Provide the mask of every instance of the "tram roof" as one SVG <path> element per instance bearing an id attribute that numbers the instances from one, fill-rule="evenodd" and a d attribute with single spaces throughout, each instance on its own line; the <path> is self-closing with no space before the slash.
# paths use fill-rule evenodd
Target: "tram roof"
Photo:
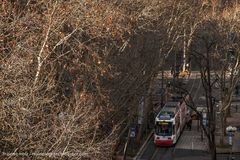
<path id="1" fill-rule="evenodd" d="M 185 95 L 184 96 L 179 94 L 177 94 L 171 97 L 171 101 L 175 102 L 179 102 L 182 103 L 184 101 Z"/>
<path id="2" fill-rule="evenodd" d="M 179 109 L 179 106 L 180 102 L 167 102 L 161 110 L 157 117 L 159 118 L 157 119 L 164 119 L 164 120 L 173 118 Z"/>
<path id="3" fill-rule="evenodd" d="M 171 108 L 178 106 L 179 105 L 179 101 L 168 101 L 170 102 L 165 102 L 167 103 L 163 106 L 166 107 L 173 107 Z"/>
<path id="4" fill-rule="evenodd" d="M 178 111 L 180 102 L 167 102 L 162 109 L 160 113 L 163 112 L 173 112 L 174 114 Z"/>

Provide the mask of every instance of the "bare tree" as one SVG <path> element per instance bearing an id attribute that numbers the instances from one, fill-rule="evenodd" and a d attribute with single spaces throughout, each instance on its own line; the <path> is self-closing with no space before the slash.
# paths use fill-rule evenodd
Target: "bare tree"
<path id="1" fill-rule="evenodd" d="M 215 55 L 215 61 L 216 65 L 215 74 L 217 78 L 218 84 L 221 93 L 220 98 L 221 102 L 219 110 L 221 117 L 221 136 L 220 143 L 223 144 L 223 137 L 225 132 L 226 126 L 226 118 L 228 115 L 230 110 L 233 94 L 237 85 L 239 81 L 240 76 L 239 69 L 240 69 L 239 60 L 239 17 L 237 16 L 239 12 L 239 7 L 236 3 L 233 7 L 225 6 L 225 8 L 220 15 L 216 18 L 218 22 L 218 31 L 219 37 Z"/>
<path id="2" fill-rule="evenodd" d="M 67 157 L 76 158 L 110 159 L 113 153 L 121 120 L 116 118 L 108 120 L 108 116 L 115 112 L 114 104 L 110 100 L 109 92 L 104 85 L 103 78 L 110 79 L 112 78 L 111 64 L 107 63 L 107 58 L 111 51 L 121 48 L 127 38 L 123 35 L 132 31 L 131 20 L 126 16 L 121 16 L 126 14 L 124 10 L 104 1 L 100 2 L 94 1 L 8 1 L 4 1 L 1 10 L 1 35 L 1 77 L 0 79 L 1 83 L 1 152 L 10 153 L 17 153 L 10 158 L 17 158 L 18 153 L 29 153 L 36 156 L 44 156 L 43 158 L 50 156 L 57 156 L 56 159 Z"/>

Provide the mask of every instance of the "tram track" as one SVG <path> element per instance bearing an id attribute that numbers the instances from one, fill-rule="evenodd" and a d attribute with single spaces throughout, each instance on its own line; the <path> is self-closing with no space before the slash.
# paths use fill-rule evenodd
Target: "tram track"
<path id="1" fill-rule="evenodd" d="M 191 90 L 190 88 L 189 93 L 192 93 L 192 91 L 194 87 L 197 77 L 197 76 L 196 74 L 196 78 L 193 79 L 193 84 L 191 86 Z"/>
<path id="2" fill-rule="evenodd" d="M 198 85 L 197 89 L 193 97 L 193 101 L 195 101 L 197 96 L 199 95 L 199 91 L 201 86 L 201 82 L 199 82 Z M 196 78 L 195 81 L 197 78 L 196 76 Z M 199 79 L 199 81 L 200 81 L 200 80 Z"/>
<path id="3" fill-rule="evenodd" d="M 165 147 L 167 148 L 160 147 L 156 147 L 156 148 L 150 159 L 151 160 L 159 160 L 172 159 L 173 147 Z M 194 76 L 192 83 L 188 84 L 188 87 L 186 87 L 186 89 L 189 88 L 190 89 L 189 93 L 193 96 L 193 100 L 195 101 L 199 94 L 198 93 L 201 88 L 201 83 L 198 76 L 196 76 L 198 75 Z"/>
<path id="4" fill-rule="evenodd" d="M 150 160 L 162 160 L 166 159 L 164 158 L 168 152 L 168 150 L 169 152 L 171 148 L 162 148 L 158 147 L 154 153 Z"/>
<path id="5" fill-rule="evenodd" d="M 160 149 L 158 146 L 155 151 L 150 159 L 150 160 L 154 160 L 154 159 L 159 151 Z"/>
<path id="6" fill-rule="evenodd" d="M 174 147 L 156 147 L 154 143 L 152 142 L 147 144 L 148 147 L 144 147 L 146 148 L 142 150 L 146 150 L 146 152 L 144 151 L 141 155 L 140 153 L 139 159 L 146 160 L 146 159 L 151 160 L 168 160 L 173 159 L 174 155 Z M 193 75 L 187 82 L 184 88 L 187 89 L 192 96 L 194 101 L 196 101 L 199 95 L 199 91 L 201 90 L 201 81 L 199 76 L 197 75 Z M 150 140 L 150 141 L 152 140 L 153 141 L 152 137 Z M 147 150 L 145 149 L 148 148 Z"/>

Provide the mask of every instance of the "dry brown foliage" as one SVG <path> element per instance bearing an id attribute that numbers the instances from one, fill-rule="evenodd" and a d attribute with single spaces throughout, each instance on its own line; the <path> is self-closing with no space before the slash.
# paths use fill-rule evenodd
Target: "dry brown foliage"
<path id="1" fill-rule="evenodd" d="M 114 122 L 106 125 L 104 121 L 113 110 L 113 106 L 109 100 L 108 91 L 102 87 L 101 78 L 110 76 L 109 72 L 111 65 L 106 63 L 106 58 L 112 48 L 116 48 L 125 41 L 124 33 L 131 32 L 131 26 L 128 17 L 124 17 L 124 11 L 119 8 L 114 9 L 114 5 L 109 4 L 105 1 L 87 1 L 2 1 L 1 12 L 1 51 L 1 76 L 0 80 L 1 86 L 1 125 L 0 130 L 1 142 L 1 152 L 6 154 L 15 153 L 17 157 L 21 156 L 20 153 L 28 153 L 35 158 L 49 158 L 48 154 L 56 154 L 56 159 L 67 157 L 74 159 L 84 158 L 91 159 L 110 159 L 114 148 L 119 122 Z M 5 157 L 11 159 L 15 157 L 14 155 Z M 38 153 L 43 155 L 37 155 L 32 155 Z"/>
<path id="2" fill-rule="evenodd" d="M 139 99 L 143 96 L 149 96 L 146 92 L 151 85 L 151 81 L 159 69 L 159 63 L 162 64 L 166 56 L 182 44 L 183 31 L 186 30 L 186 35 L 189 40 L 188 48 L 192 42 L 194 33 L 203 20 L 205 11 L 201 1 L 191 2 L 182 1 L 156 0 L 149 1 L 145 0 L 134 1 L 130 0 L 123 1 L 119 0 L 49 0 L 2 0 L 0 10 L 0 96 L 1 100 L 0 121 L 0 151 L 5 154 L 3 158 L 10 159 L 16 158 L 55 159 L 111 159 L 115 148 L 122 122 L 126 119 L 127 115 L 136 116 Z"/>

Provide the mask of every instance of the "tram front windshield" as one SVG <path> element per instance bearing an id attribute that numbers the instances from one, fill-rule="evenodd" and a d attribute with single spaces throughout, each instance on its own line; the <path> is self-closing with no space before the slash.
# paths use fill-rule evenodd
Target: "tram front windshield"
<path id="1" fill-rule="evenodd" d="M 155 132 L 157 135 L 162 136 L 171 136 L 173 131 L 173 127 L 172 122 L 158 122 L 156 125 Z"/>

